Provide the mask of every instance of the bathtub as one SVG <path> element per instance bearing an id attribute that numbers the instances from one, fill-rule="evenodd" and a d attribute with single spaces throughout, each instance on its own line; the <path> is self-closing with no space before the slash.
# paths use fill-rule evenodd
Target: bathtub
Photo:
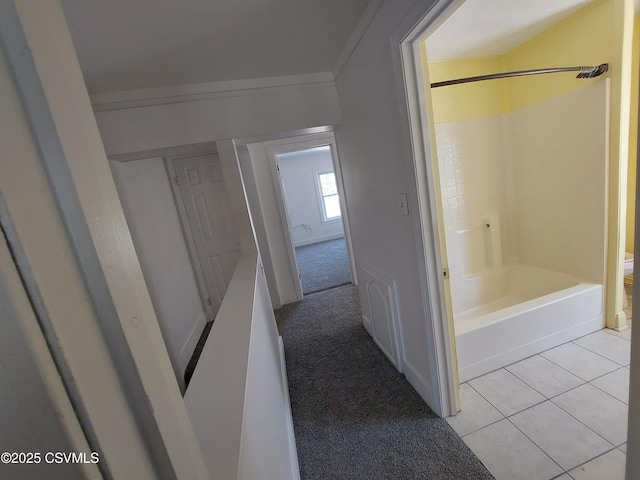
<path id="1" fill-rule="evenodd" d="M 454 304 L 454 319 L 459 378 L 463 382 L 518 361 L 558 345 L 595 331 L 604 327 L 603 297 L 603 286 L 576 277 L 532 266 L 520 265 L 502 268 L 504 289 L 501 295 L 481 305 L 457 312 Z"/>

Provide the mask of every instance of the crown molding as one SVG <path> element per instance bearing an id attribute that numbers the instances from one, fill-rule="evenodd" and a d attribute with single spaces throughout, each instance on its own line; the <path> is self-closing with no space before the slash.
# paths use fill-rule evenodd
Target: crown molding
<path id="1" fill-rule="evenodd" d="M 203 100 L 269 93 L 294 89 L 319 88 L 336 86 L 332 72 L 321 72 L 317 73 L 227 81 L 151 88 L 93 94 L 89 95 L 94 112 L 107 111 Z"/>
<path id="2" fill-rule="evenodd" d="M 365 9 L 358 23 L 337 60 L 333 70 L 333 75 L 334 79 L 337 79 L 343 68 L 358 46 L 360 42 L 376 15 L 384 0 L 370 0 Z"/>

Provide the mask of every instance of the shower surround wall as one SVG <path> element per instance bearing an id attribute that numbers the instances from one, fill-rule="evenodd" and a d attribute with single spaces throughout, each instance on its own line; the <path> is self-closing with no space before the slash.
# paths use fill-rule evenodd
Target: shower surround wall
<path id="1" fill-rule="evenodd" d="M 606 196 L 608 137 L 608 80 L 603 80 L 506 114 L 436 124 L 441 190 L 460 374 L 463 381 L 604 326 L 602 286 L 605 280 Z"/>
<path id="2" fill-rule="evenodd" d="M 601 284 L 605 281 L 605 258 L 608 154 L 609 84 L 607 79 L 521 109 L 511 113 L 510 133 L 513 155 L 513 173 L 514 209 L 516 213 L 519 256 L 523 263 L 566 273 Z"/>
<path id="3" fill-rule="evenodd" d="M 495 299 L 500 295 L 501 287 L 500 268 L 509 257 L 508 237 L 500 243 L 506 247 L 495 259 L 491 240 L 490 217 L 502 217 L 500 224 L 505 224 L 509 209 L 508 188 L 508 164 L 505 153 L 504 114 L 490 117 L 436 124 L 436 132 L 446 240 L 451 275 L 454 312 L 465 311 Z"/>

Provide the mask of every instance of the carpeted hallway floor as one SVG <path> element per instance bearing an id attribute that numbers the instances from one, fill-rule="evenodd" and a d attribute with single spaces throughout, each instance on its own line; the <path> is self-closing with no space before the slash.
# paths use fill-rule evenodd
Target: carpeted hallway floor
<path id="1" fill-rule="evenodd" d="M 278 326 L 284 341 L 294 425 L 302 480 L 387 480 L 481 480 L 493 478 L 446 422 L 430 410 L 401 374 L 396 371 L 362 326 L 360 304 L 356 286 L 347 285 L 306 296 L 302 302 L 285 306 L 275 312 Z"/>
<path id="2" fill-rule="evenodd" d="M 340 238 L 296 248 L 296 256 L 304 295 L 351 283 L 351 275 L 345 238 Z"/>

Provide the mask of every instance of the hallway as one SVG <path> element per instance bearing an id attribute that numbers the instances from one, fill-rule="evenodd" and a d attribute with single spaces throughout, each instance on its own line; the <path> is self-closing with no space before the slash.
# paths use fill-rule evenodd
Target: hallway
<path id="1" fill-rule="evenodd" d="M 434 414 L 400 373 L 396 371 L 362 326 L 362 318 L 357 288 L 350 284 L 306 296 L 302 302 L 288 305 L 276 311 L 277 324 L 284 341 L 291 404 L 301 476 L 304 480 L 353 479 L 384 480 L 388 479 L 479 480 L 493 478 L 446 422 Z"/>
<path id="2" fill-rule="evenodd" d="M 405 478 L 453 479 L 598 480 L 602 478 L 623 479 L 626 453 L 630 341 L 630 329 L 620 332 L 605 329 L 461 384 L 462 412 L 445 420 L 439 418 L 428 408 L 402 375 L 395 370 L 362 326 L 359 296 L 355 286 L 345 285 L 307 296 L 302 302 L 288 305 L 275 312 L 277 323 L 285 345 L 289 386 L 301 479 L 360 478 L 376 479 Z"/>

